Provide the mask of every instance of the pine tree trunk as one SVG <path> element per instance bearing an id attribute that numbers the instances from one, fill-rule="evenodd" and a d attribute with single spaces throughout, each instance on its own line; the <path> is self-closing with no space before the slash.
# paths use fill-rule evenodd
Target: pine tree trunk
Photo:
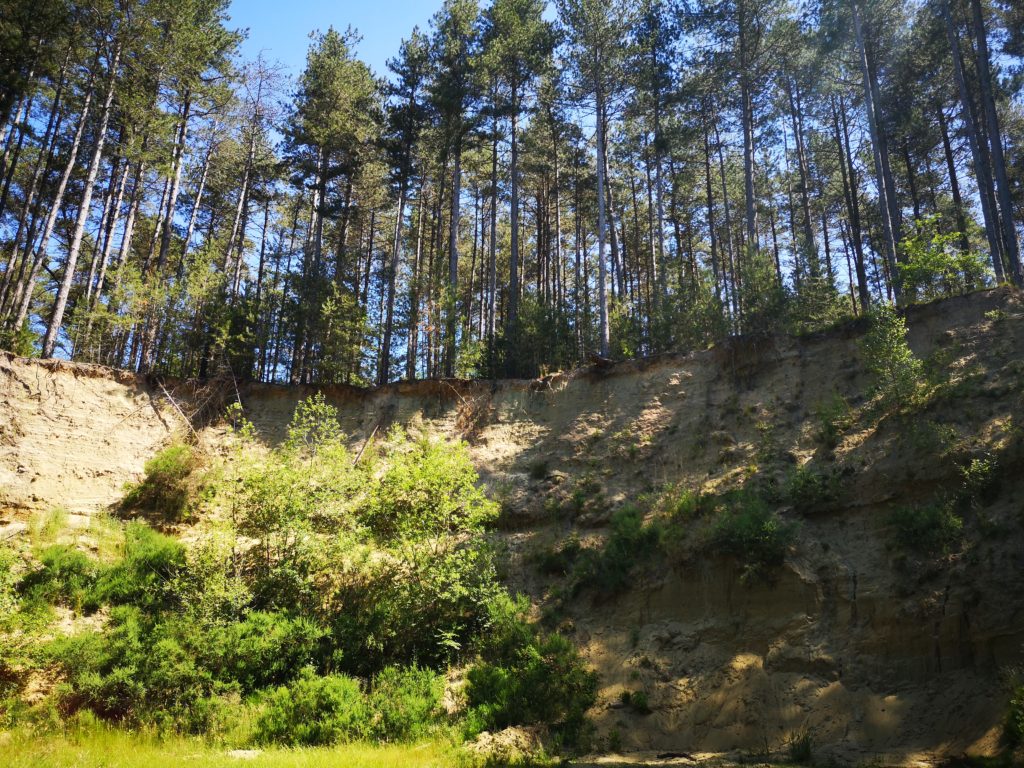
<path id="1" fill-rule="evenodd" d="M 69 179 L 76 165 L 82 138 L 89 115 L 94 91 L 94 72 L 99 60 L 98 54 L 90 78 L 75 134 L 70 148 L 68 160 L 57 187 L 29 273 L 19 287 L 18 302 L 18 309 L 11 327 L 13 329 L 21 328 L 27 319 L 34 286 L 47 255 L 47 248 L 62 206 Z"/>
<path id="2" fill-rule="evenodd" d="M 610 340 L 607 293 L 607 272 L 605 260 L 606 220 L 605 201 L 605 154 L 604 97 L 602 84 L 598 83 L 596 90 L 597 141 L 597 187 L 598 209 L 598 290 L 600 353 L 606 359 L 610 354 Z"/>
<path id="3" fill-rule="evenodd" d="M 85 184 L 83 197 L 71 242 L 62 281 L 60 285 L 48 327 L 43 339 L 42 350 L 42 358 L 49 358 L 53 356 L 72 284 L 84 234 L 106 138 L 107 131 L 114 95 L 121 55 L 121 42 L 117 41 L 110 66 L 109 83 L 98 130 L 96 144 Z"/>
<path id="4" fill-rule="evenodd" d="M 886 261 L 897 302 L 901 301 L 902 293 L 896 266 L 897 236 L 896 224 L 891 215 L 892 209 L 889 199 L 890 187 L 886 180 L 883 143 L 877 112 L 877 106 L 864 33 L 863 23 L 859 0 L 853 0 L 852 7 L 859 64 L 862 76 L 865 106 L 871 138 L 879 201 L 879 212 L 882 221 Z"/>
<path id="5" fill-rule="evenodd" d="M 990 255 L 997 281 L 1002 281 L 1004 276 L 1002 256 L 1003 246 L 993 192 L 994 187 L 991 177 L 988 160 L 984 153 L 974 112 L 974 107 L 965 76 L 963 59 L 958 35 L 951 12 L 949 0 L 939 0 L 951 54 L 961 108 L 961 120 L 967 131 L 983 215 L 986 233 L 990 248 Z"/>
<path id="6" fill-rule="evenodd" d="M 1014 211 L 1011 189 L 1007 174 L 1001 133 L 992 87 L 987 37 L 980 0 L 970 0 L 975 38 L 977 45 L 977 66 L 980 88 L 980 93 L 987 129 L 1000 213 L 1004 251 L 1009 265 L 1012 281 L 1019 287 L 1024 285 L 1017 234 L 1014 222 Z"/>

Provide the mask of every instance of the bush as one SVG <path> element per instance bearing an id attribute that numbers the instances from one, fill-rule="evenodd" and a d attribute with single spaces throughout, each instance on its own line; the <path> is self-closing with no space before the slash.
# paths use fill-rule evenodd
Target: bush
<path id="1" fill-rule="evenodd" d="M 660 527 L 654 523 L 645 523 L 642 511 L 635 506 L 626 506 L 616 512 L 611 518 L 609 535 L 601 550 L 585 550 L 581 554 L 574 572 L 575 588 L 593 587 L 605 593 L 619 592 L 628 586 L 631 573 L 642 556 L 647 557 L 658 550 L 661 536 Z"/>
<path id="2" fill-rule="evenodd" d="M 628 707 L 638 714 L 645 715 L 651 713 L 648 697 L 645 691 L 627 691 L 622 692 L 620 696 L 620 700 L 622 704 Z"/>
<path id="3" fill-rule="evenodd" d="M 242 620 L 228 624 L 217 631 L 216 662 L 220 676 L 225 682 L 238 683 L 243 693 L 250 693 L 271 685 L 280 685 L 288 683 L 301 673 L 303 669 L 314 663 L 320 649 L 320 642 L 326 631 L 312 620 L 302 617 L 291 618 L 283 614 L 252 611 Z"/>
<path id="4" fill-rule="evenodd" d="M 183 545 L 174 539 L 164 535 L 141 523 L 129 523 L 125 531 L 125 555 L 122 560 L 105 571 L 97 581 L 92 600 L 96 603 L 107 602 L 116 605 L 133 605 L 154 610 L 169 607 L 175 600 L 172 582 L 185 565 L 185 550 Z"/>
<path id="5" fill-rule="evenodd" d="M 497 505 L 490 501 L 477 486 L 478 476 L 464 444 L 450 445 L 441 441 L 421 440 L 410 445 L 400 445 L 386 455 L 387 468 L 380 477 L 360 512 L 362 519 L 383 543 L 398 538 L 413 539 L 448 535 L 477 531 L 497 517 Z"/>
<path id="6" fill-rule="evenodd" d="M 744 490 L 735 492 L 726 496 L 710 527 L 708 543 L 713 550 L 736 558 L 742 566 L 741 580 L 745 583 L 769 577 L 772 569 L 776 568 L 784 562 L 786 551 L 795 534 L 795 524 L 785 522 L 775 513 L 769 509 L 764 499 L 752 491 Z"/>
<path id="7" fill-rule="evenodd" d="M 913 353 L 906 341 L 907 328 L 904 320 L 891 305 L 881 304 L 872 311 L 870 327 L 862 342 L 866 365 L 875 378 L 876 391 L 886 407 L 904 406 L 913 401 L 919 389 L 924 365 Z"/>
<path id="8" fill-rule="evenodd" d="M 962 538 L 963 520 L 955 511 L 952 503 L 945 501 L 937 501 L 926 505 L 897 508 L 891 515 L 890 522 L 893 528 L 893 540 L 896 547 L 904 551 L 911 551 L 924 555 L 932 555 L 950 552 Z"/>
<path id="9" fill-rule="evenodd" d="M 129 487 L 122 504 L 125 508 L 151 512 L 169 520 L 179 520 L 186 512 L 196 488 L 192 480 L 193 473 L 198 469 L 200 463 L 193 447 L 178 443 L 165 448 L 144 465 L 144 478 L 141 483 Z"/>
<path id="10" fill-rule="evenodd" d="M 914 232 L 903 239 L 899 245 L 901 258 L 898 266 L 905 293 L 911 301 L 928 301 L 939 298 L 964 294 L 989 284 L 990 272 L 986 258 L 980 253 L 963 250 L 960 246 L 962 236 L 960 232 L 943 233 L 937 230 L 941 219 L 937 214 L 923 219 L 916 223 Z"/>
<path id="11" fill-rule="evenodd" d="M 978 509 L 994 501 L 998 493 L 1000 479 L 995 458 L 973 458 L 969 464 L 961 469 L 962 485 L 959 494 L 959 499 L 963 507 L 973 509 Z"/>
<path id="12" fill-rule="evenodd" d="M 586 712 L 596 699 L 597 676 L 586 668 L 576 649 L 567 639 L 557 634 L 541 635 L 524 621 L 525 601 L 505 598 L 493 602 L 490 607 L 491 633 L 481 647 L 481 660 L 467 672 L 466 696 L 469 707 L 467 715 L 467 733 L 472 736 L 484 730 L 495 730 L 515 725 L 548 724 L 567 744 L 576 744 L 583 731 Z"/>
<path id="13" fill-rule="evenodd" d="M 791 739 L 788 745 L 788 751 L 790 762 L 800 765 L 810 764 L 813 756 L 813 739 L 810 733 L 804 732 L 794 735 Z"/>
<path id="14" fill-rule="evenodd" d="M 255 735 L 257 741 L 264 744 L 275 743 L 297 746 L 318 746 L 357 741 L 370 735 L 372 729 L 371 712 L 357 680 L 343 675 L 316 676 L 312 670 L 307 670 L 289 686 L 277 688 L 266 696 L 263 710 L 256 722 Z"/>
<path id="15" fill-rule="evenodd" d="M 54 545 L 44 550 L 40 556 L 41 566 L 26 576 L 18 587 L 23 594 L 30 599 L 42 600 L 48 603 L 58 603 L 79 611 L 84 606 L 92 607 L 93 603 L 90 596 L 99 574 L 99 565 L 91 557 L 80 551 L 64 545 Z"/>
<path id="16" fill-rule="evenodd" d="M 817 471 L 808 465 L 796 469 L 787 477 L 783 490 L 783 497 L 798 513 L 807 514 L 826 508 L 837 500 L 839 495 L 839 479 L 834 473 Z"/>
<path id="17" fill-rule="evenodd" d="M 814 414 L 818 424 L 817 439 L 831 451 L 838 445 L 843 433 L 851 426 L 852 422 L 850 407 L 846 400 L 840 395 L 834 393 L 829 399 L 819 404 L 815 409 Z"/>
<path id="18" fill-rule="evenodd" d="M 417 667 L 402 668 L 390 666 L 385 668 L 374 677 L 369 699 L 369 704 L 374 714 L 372 733 L 380 741 L 397 742 L 414 740 L 426 734 L 439 717 L 439 707 L 444 688 L 444 677 L 430 670 Z"/>

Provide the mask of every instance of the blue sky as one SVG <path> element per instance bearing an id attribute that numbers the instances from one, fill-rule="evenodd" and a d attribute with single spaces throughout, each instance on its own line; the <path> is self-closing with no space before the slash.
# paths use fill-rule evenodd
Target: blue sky
<path id="1" fill-rule="evenodd" d="M 386 61 L 397 53 L 401 40 L 409 35 L 416 24 L 425 29 L 430 18 L 441 5 L 441 0 L 231 0 L 229 27 L 249 29 L 249 37 L 242 46 L 244 59 L 253 59 L 262 49 L 266 59 L 280 61 L 294 77 L 302 72 L 309 43 L 309 33 L 316 29 L 325 30 L 332 26 L 342 31 L 351 24 L 364 37 L 358 48 L 358 55 L 381 76 L 386 75 Z"/>

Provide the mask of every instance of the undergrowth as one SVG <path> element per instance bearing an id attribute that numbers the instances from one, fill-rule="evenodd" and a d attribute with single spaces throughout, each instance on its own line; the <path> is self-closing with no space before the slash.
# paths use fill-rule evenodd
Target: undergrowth
<path id="1" fill-rule="evenodd" d="M 284 445 L 269 451 L 254 444 L 244 422 L 232 467 L 212 489 L 195 477 L 201 462 L 190 447 L 172 446 L 146 465 L 146 479 L 128 495 L 144 519 L 201 511 L 207 502 L 231 513 L 206 519 L 187 544 L 137 522 L 125 523 L 122 555 L 109 563 L 64 544 L 46 543 L 26 569 L 13 556 L 0 558 L 0 637 L 30 638 L 27 649 L 0 648 L 21 666 L 0 663 L 0 675 L 17 691 L 32 666 L 58 671 L 61 682 L 42 703 L 26 711 L 9 698 L 0 708 L 10 720 L 40 724 L 89 714 L 116 725 L 225 740 L 233 744 L 308 746 L 364 741 L 404 743 L 513 725 L 544 724 L 560 747 L 569 751 L 589 738 L 585 714 L 596 696 L 596 680 L 568 639 L 536 628 L 527 619 L 526 601 L 511 597 L 498 580 L 494 551 L 485 534 L 498 508 L 481 493 L 464 445 L 414 439 L 399 431 L 391 432 L 356 462 L 347 448 L 334 410 L 319 397 L 300 403 Z M 80 631 L 51 638 L 52 605 L 68 607 L 78 616 L 98 615 Z M 449 667 L 466 670 L 465 709 L 450 712 L 441 707 Z"/>

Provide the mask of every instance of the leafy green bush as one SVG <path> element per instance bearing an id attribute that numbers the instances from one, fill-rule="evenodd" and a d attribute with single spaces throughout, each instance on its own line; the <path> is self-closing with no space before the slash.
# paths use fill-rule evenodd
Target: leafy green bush
<path id="1" fill-rule="evenodd" d="M 903 239 L 898 246 L 901 256 L 898 266 L 904 291 L 911 301 L 928 301 L 939 298 L 964 294 L 989 284 L 990 272 L 985 256 L 976 252 L 963 250 L 960 246 L 962 235 L 958 232 L 939 232 L 940 216 L 934 215 L 922 219 L 915 224 L 915 231 Z"/>
<path id="2" fill-rule="evenodd" d="M 973 458 L 966 466 L 961 469 L 962 483 L 959 493 L 960 503 L 967 508 L 976 509 L 994 501 L 999 489 L 999 477 L 996 460 L 989 457 L 983 458 Z"/>
<path id="3" fill-rule="evenodd" d="M 845 398 L 834 392 L 830 398 L 818 404 L 813 413 L 818 423 L 817 436 L 818 440 L 830 450 L 835 448 L 839 443 L 841 436 L 852 425 L 852 418 L 849 405 Z"/>
<path id="4" fill-rule="evenodd" d="M 380 741 L 396 742 L 413 740 L 425 735 L 440 717 L 440 704 L 444 689 L 444 677 L 428 669 L 413 667 L 404 668 L 390 666 L 384 668 L 374 677 L 369 697 L 369 705 L 374 714 L 372 733 Z"/>
<path id="5" fill-rule="evenodd" d="M 424 439 L 408 445 L 400 445 L 386 455 L 387 468 L 378 480 L 360 513 L 362 519 L 380 540 L 386 541 L 397 538 L 413 539 L 457 534 L 468 531 L 476 531 L 497 517 L 497 505 L 490 501 L 477 486 L 478 475 L 463 444 L 451 445 L 440 441 Z"/>
<path id="6" fill-rule="evenodd" d="M 292 618 L 284 614 L 252 611 L 241 620 L 212 629 L 206 647 L 215 654 L 212 660 L 220 678 L 226 682 L 238 683 L 243 693 L 250 693 L 271 685 L 283 685 L 295 678 L 300 672 L 316 661 L 325 630 L 310 619 L 300 616 Z"/>
<path id="7" fill-rule="evenodd" d="M 372 726 L 372 714 L 357 680 L 343 675 L 316 676 L 312 670 L 307 670 L 290 685 L 277 688 L 267 695 L 262 712 L 256 722 L 255 735 L 258 742 L 286 744 L 298 746 L 316 746 L 357 741 L 370 735 Z"/>
<path id="8" fill-rule="evenodd" d="M 657 523 L 645 523 L 643 511 L 633 506 L 625 506 L 611 517 L 609 534 L 602 548 L 586 550 L 581 553 L 573 574 L 576 588 L 593 587 L 604 593 L 615 593 L 628 586 L 631 573 L 640 559 L 659 550 L 661 531 Z"/>
<path id="9" fill-rule="evenodd" d="M 132 605 L 153 609 L 168 607 L 176 599 L 171 588 L 174 579 L 185 565 L 185 548 L 181 543 L 141 523 L 129 523 L 125 530 L 125 556 L 121 561 L 104 571 L 97 581 L 92 599 L 97 603 L 107 602 L 116 605 Z"/>
<path id="10" fill-rule="evenodd" d="M 923 371 L 922 361 L 916 357 L 906 341 L 907 328 L 904 320 L 891 305 L 881 304 L 872 311 L 870 329 L 861 342 L 867 368 L 874 376 L 876 389 L 884 405 L 902 407 L 913 401 L 919 390 Z"/>
<path id="11" fill-rule="evenodd" d="M 652 712 L 646 692 L 642 691 L 630 691 L 626 690 L 621 693 L 620 698 L 621 703 L 639 714 L 646 715 Z"/>
<path id="12" fill-rule="evenodd" d="M 768 507 L 767 502 L 758 494 L 750 490 L 742 490 L 726 495 L 711 524 L 708 537 L 708 543 L 712 550 L 736 558 L 742 566 L 741 580 L 745 583 L 758 579 L 769 578 L 772 570 L 783 563 L 787 549 L 795 535 L 795 525 L 784 521 Z"/>
<path id="13" fill-rule="evenodd" d="M 949 501 L 937 501 L 925 505 L 901 507 L 892 512 L 890 520 L 893 530 L 893 542 L 898 549 L 926 555 L 934 555 L 951 551 L 962 538 L 963 520 L 956 512 Z"/>
<path id="14" fill-rule="evenodd" d="M 469 735 L 510 726 L 540 723 L 549 725 L 569 744 L 575 744 L 584 731 L 586 710 L 596 701 L 597 679 L 595 673 L 587 669 L 574 646 L 560 634 L 539 634 L 525 620 L 526 601 L 504 597 L 490 604 L 490 627 L 481 644 L 481 660 L 467 672 L 466 696 L 469 707 L 466 727 Z"/>
<path id="15" fill-rule="evenodd" d="M 193 475 L 201 464 L 194 449 L 188 445 L 177 443 L 164 449 L 147 461 L 144 467 L 144 477 L 141 483 L 129 487 L 123 502 L 124 508 L 151 512 L 170 520 L 178 520 L 187 512 L 191 498 L 196 491 Z"/>
<path id="16" fill-rule="evenodd" d="M 793 470 L 787 477 L 783 489 L 783 498 L 792 505 L 795 511 L 802 514 L 814 513 L 834 503 L 839 498 L 839 478 L 833 472 L 823 472 L 806 465 Z"/>
<path id="17" fill-rule="evenodd" d="M 96 583 L 100 571 L 98 563 L 86 554 L 69 546 L 55 545 L 47 548 L 40 555 L 41 566 L 25 576 L 19 586 L 20 591 L 29 599 L 43 600 L 48 603 L 58 603 L 76 609 L 92 605 L 90 595 Z"/>

